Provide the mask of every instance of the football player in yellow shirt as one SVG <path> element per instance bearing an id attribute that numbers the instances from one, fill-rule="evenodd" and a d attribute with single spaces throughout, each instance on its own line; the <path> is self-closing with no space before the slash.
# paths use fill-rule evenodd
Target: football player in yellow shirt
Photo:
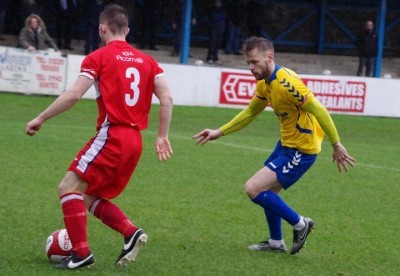
<path id="1" fill-rule="evenodd" d="M 309 234 L 315 225 L 311 218 L 301 216 L 281 199 L 278 193 L 283 189 L 287 189 L 292 185 L 311 167 L 320 151 L 324 133 L 327 135 L 333 148 L 333 161 L 337 163 L 339 172 L 348 171 L 348 165 L 353 167 L 356 160 L 348 154 L 345 148 L 340 142 L 339 136 L 331 117 L 325 107 L 321 105 L 315 96 L 304 84 L 298 75 L 293 71 L 274 63 L 274 47 L 272 42 L 260 37 L 250 37 L 243 44 L 242 51 L 251 72 L 257 80 L 256 91 L 248 106 L 229 122 L 217 129 L 205 129 L 192 137 L 197 140 L 196 144 L 201 145 L 239 130 L 251 123 L 269 104 L 272 108 L 280 121 L 281 136 L 274 150 L 265 162 L 263 167 L 248 180 L 245 185 L 245 192 L 253 202 L 261 206 L 264 210 L 269 228 L 270 236 L 268 240 L 249 246 L 249 250 L 261 250 L 277 252 L 283 252 L 287 250 L 283 237 L 281 222 L 282 218 L 293 226 L 293 243 L 289 254 L 295 254 L 301 250 Z"/>

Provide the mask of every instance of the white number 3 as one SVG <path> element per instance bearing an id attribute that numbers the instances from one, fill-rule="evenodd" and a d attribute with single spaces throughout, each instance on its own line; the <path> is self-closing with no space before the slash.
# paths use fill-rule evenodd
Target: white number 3
<path id="1" fill-rule="evenodd" d="M 134 106 L 138 102 L 139 98 L 140 91 L 138 86 L 140 82 L 140 76 L 139 71 L 135 68 L 131 67 L 126 70 L 126 78 L 131 79 L 133 75 L 133 80 L 130 84 L 130 88 L 133 92 L 133 96 L 132 93 L 126 93 L 125 96 L 125 101 L 128 106 Z"/>

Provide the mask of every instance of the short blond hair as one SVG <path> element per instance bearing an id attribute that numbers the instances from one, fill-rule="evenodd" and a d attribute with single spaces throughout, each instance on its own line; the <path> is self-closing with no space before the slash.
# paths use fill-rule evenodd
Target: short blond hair
<path id="1" fill-rule="evenodd" d="M 272 42 L 267 39 L 260 37 L 253 36 L 246 39 L 243 44 L 241 50 L 243 54 L 247 54 L 248 53 L 254 49 L 257 49 L 261 51 L 270 51 L 274 52 L 274 46 Z"/>

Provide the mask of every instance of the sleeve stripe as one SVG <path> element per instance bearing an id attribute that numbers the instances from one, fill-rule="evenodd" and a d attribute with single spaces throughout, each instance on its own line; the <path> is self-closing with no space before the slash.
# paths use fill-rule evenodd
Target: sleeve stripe
<path id="1" fill-rule="evenodd" d="M 164 73 L 160 73 L 156 75 L 155 74 L 155 79 L 159 78 L 164 76 Z"/>
<path id="2" fill-rule="evenodd" d="M 94 78 L 95 80 L 94 76 L 86 72 L 82 72 L 81 71 L 80 76 L 84 76 L 88 77 L 88 78 L 93 80 Z"/>

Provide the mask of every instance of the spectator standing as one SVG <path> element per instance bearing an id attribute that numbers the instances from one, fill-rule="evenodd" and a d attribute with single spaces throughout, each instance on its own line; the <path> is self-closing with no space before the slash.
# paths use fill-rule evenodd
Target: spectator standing
<path id="1" fill-rule="evenodd" d="M 255 36 L 259 37 L 262 36 L 261 33 L 263 17 L 263 5 L 259 3 L 255 0 L 249 0 L 247 3 L 246 8 L 248 31 L 248 36 Z"/>
<path id="2" fill-rule="evenodd" d="M 171 26 L 174 32 L 173 45 L 173 49 L 171 53 L 171 56 L 175 56 L 179 55 L 180 51 L 181 35 L 182 28 L 181 30 L 182 22 L 182 10 L 183 4 L 182 0 L 179 0 L 174 2 L 173 7 L 173 13 L 174 15 L 172 19 L 172 24 Z M 192 8 L 191 25 L 193 26 L 197 24 L 194 6 L 192 4 Z"/>
<path id="3" fill-rule="evenodd" d="M 243 27 L 246 17 L 246 7 L 245 0 L 231 0 L 226 6 L 227 20 L 228 24 L 227 29 L 227 37 L 226 41 L 225 50 L 226 54 L 231 54 L 240 55 L 240 45 L 242 37 L 242 31 Z"/>
<path id="4" fill-rule="evenodd" d="M 208 14 L 208 21 L 209 43 L 207 57 L 206 59 L 208 63 L 212 63 L 221 64 L 218 55 L 218 50 L 220 46 L 224 36 L 226 20 L 226 13 L 221 0 L 215 0 L 213 6 L 209 9 Z"/>
<path id="5" fill-rule="evenodd" d="M 356 39 L 355 44 L 359 52 L 359 64 L 357 72 L 357 76 L 362 76 L 365 66 L 365 76 L 370 77 L 372 72 L 372 66 L 376 57 L 378 48 L 377 34 L 374 30 L 374 24 L 371 20 L 365 21 L 365 29 L 358 35 Z"/>
<path id="6" fill-rule="evenodd" d="M 45 50 L 51 48 L 57 51 L 59 50 L 57 46 L 53 40 L 47 32 L 45 24 L 41 17 L 35 14 L 32 14 L 26 18 L 25 23 L 25 27 L 21 29 L 19 36 L 19 46 L 23 48 L 30 50 L 28 51 Z"/>
<path id="7" fill-rule="evenodd" d="M 74 50 L 71 46 L 72 34 L 75 25 L 77 10 L 77 0 L 57 0 L 58 2 L 57 30 L 57 44 L 60 49 Z"/>
<path id="8" fill-rule="evenodd" d="M 157 51 L 158 49 L 156 46 L 156 35 L 157 23 L 159 19 L 162 6 L 161 1 L 153 0 L 143 0 L 142 21 L 142 40 L 141 49 L 148 49 Z"/>
<path id="9" fill-rule="evenodd" d="M 127 42 L 129 43 L 133 43 L 135 39 L 136 33 L 137 33 L 135 21 L 135 12 L 137 5 L 137 1 L 125 0 L 126 1 L 119 2 L 117 3 L 123 6 L 126 10 L 130 18 L 129 19 L 128 26 L 130 30 L 126 38 Z M 106 4 L 110 3 L 110 0 L 102 0 L 107 3 Z"/>
<path id="10" fill-rule="evenodd" d="M 20 26 L 21 28 L 25 26 L 25 22 L 26 18 L 32 14 L 35 14 L 41 17 L 42 19 L 43 7 L 39 5 L 36 1 L 37 0 L 23 0 L 22 2 L 21 0 L 19 11 L 20 22 Z"/>
<path id="11" fill-rule="evenodd" d="M 99 48 L 100 40 L 98 29 L 99 27 L 99 17 L 105 6 L 104 0 L 90 0 L 89 3 L 87 10 L 87 20 L 88 18 L 87 27 L 87 31 L 85 44 L 84 49 L 85 56 L 86 55 L 90 53 Z"/>
<path id="12" fill-rule="evenodd" d="M 4 26 L 5 22 L 5 18 L 6 18 L 9 1 L 10 0 L 1 0 L 0 3 L 0 41 L 4 41 L 5 40 L 2 35 L 3 35 Z"/>

